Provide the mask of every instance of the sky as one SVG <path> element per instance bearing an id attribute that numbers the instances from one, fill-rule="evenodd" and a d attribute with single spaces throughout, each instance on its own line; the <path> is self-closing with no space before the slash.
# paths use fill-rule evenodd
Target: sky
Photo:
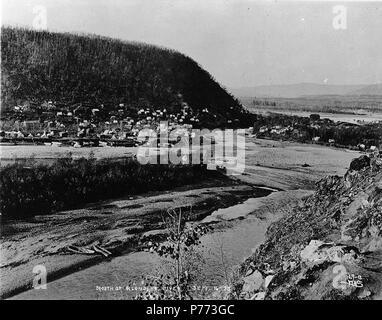
<path id="1" fill-rule="evenodd" d="M 301 1 L 207 0 L 1 0 L 2 24 L 34 27 L 40 6 L 46 9 L 46 25 L 48 30 L 97 34 L 125 40 L 141 41 L 171 48 L 188 55 L 196 61 L 224 86 L 233 88 L 261 85 L 286 84 L 308 82 L 334 84 L 365 84 L 382 83 L 382 2 Z M 333 7 L 342 5 L 341 11 L 333 12 Z M 344 16 L 344 7 L 346 11 L 346 20 Z"/>

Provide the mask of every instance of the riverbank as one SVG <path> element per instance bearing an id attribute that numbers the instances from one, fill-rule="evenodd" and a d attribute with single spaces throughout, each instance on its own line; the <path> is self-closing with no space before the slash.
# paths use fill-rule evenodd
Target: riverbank
<path id="1" fill-rule="evenodd" d="M 283 114 L 291 116 L 308 117 L 313 113 L 315 114 L 319 114 L 322 118 L 326 118 L 338 122 L 344 122 L 356 124 L 363 123 L 368 123 L 382 121 L 382 112 L 368 112 L 364 110 L 364 113 L 357 113 L 351 110 L 346 111 L 342 112 L 329 112 L 317 111 L 314 107 L 311 111 L 299 110 L 298 109 L 294 110 L 272 108 L 257 108 L 255 109 L 251 108 L 250 110 L 255 113 L 264 114 L 274 113 Z"/>
<path id="2" fill-rule="evenodd" d="M 52 165 L 36 164 L 27 165 L 18 163 L 0 168 L 0 208 L 3 219 L 17 219 L 31 217 L 37 214 L 41 215 L 81 207 L 92 202 L 112 199 L 123 196 L 131 196 L 152 191 L 160 191 L 198 182 L 211 178 L 218 178 L 223 175 L 215 170 L 208 170 L 206 165 L 157 165 L 153 164 L 143 165 L 137 160 L 130 158 L 115 160 L 106 159 L 98 160 L 92 157 L 76 159 L 70 158 L 58 158 Z"/>
<path id="3" fill-rule="evenodd" d="M 38 264 L 43 264 L 47 267 L 49 284 L 56 278 L 58 283 L 65 282 L 64 276 L 71 275 L 79 270 L 108 261 L 114 261 L 114 257 L 138 250 L 141 238 L 161 236 L 161 212 L 170 208 L 193 206 L 193 220 L 200 221 L 221 208 L 232 207 L 231 213 L 218 214 L 220 225 L 224 224 L 227 230 L 236 225 L 236 221 L 242 221 L 248 237 L 244 236 L 240 226 L 234 234 L 230 233 L 226 242 L 238 244 L 228 254 L 234 256 L 237 249 L 237 255 L 232 261 L 237 265 L 250 254 L 250 250 L 263 241 L 262 235 L 271 221 L 281 217 L 272 213 L 309 194 L 315 181 L 328 173 L 341 174 L 347 171 L 349 160 L 355 157 L 355 152 L 294 143 L 249 139 L 246 148 L 246 169 L 244 174 L 231 179 L 207 181 L 203 183 L 190 185 L 160 193 L 153 193 L 90 205 L 83 209 L 67 211 L 45 216 L 37 216 L 34 220 L 5 225 L 1 246 L 1 292 L 3 299 L 31 288 L 33 267 Z M 94 244 L 113 252 L 113 256 L 106 258 L 100 255 L 73 254 L 62 250 L 71 245 L 88 247 Z M 269 218 L 265 223 L 261 222 L 266 213 L 270 213 Z M 234 206 L 241 202 L 240 211 Z M 253 237 L 253 229 L 260 237 Z M 246 219 L 254 220 L 251 225 Z M 260 190 L 257 185 L 265 188 Z M 306 162 L 310 166 L 303 166 Z M 244 251 L 238 249 L 246 247 Z"/>

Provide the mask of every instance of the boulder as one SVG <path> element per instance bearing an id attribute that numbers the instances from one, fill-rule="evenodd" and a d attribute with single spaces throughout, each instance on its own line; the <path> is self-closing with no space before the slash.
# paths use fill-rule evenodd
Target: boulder
<path id="1" fill-rule="evenodd" d="M 363 156 L 353 159 L 350 164 L 350 168 L 349 169 L 354 171 L 358 171 L 362 170 L 362 169 L 370 166 L 370 159 L 367 155 L 363 155 Z"/>
<path id="2" fill-rule="evenodd" d="M 266 290 L 274 277 L 274 275 L 268 275 L 265 279 L 264 283 L 264 287 Z"/>
<path id="3" fill-rule="evenodd" d="M 255 270 L 252 274 L 244 278 L 244 283 L 242 291 L 245 292 L 250 292 L 248 293 L 254 292 L 259 290 L 263 284 L 264 280 L 262 274 L 257 270 Z"/>
<path id="4" fill-rule="evenodd" d="M 255 294 L 251 299 L 252 300 L 264 300 L 265 298 L 266 293 L 264 292 L 259 292 Z"/>
<path id="5" fill-rule="evenodd" d="M 317 240 L 311 240 L 308 246 L 307 246 L 301 251 L 300 256 L 302 261 L 309 265 L 319 265 L 327 261 L 331 262 L 340 263 L 345 263 L 343 262 L 351 263 L 356 259 L 358 251 L 355 247 L 346 246 L 342 245 L 336 245 L 333 243 L 325 243 L 321 241 Z"/>

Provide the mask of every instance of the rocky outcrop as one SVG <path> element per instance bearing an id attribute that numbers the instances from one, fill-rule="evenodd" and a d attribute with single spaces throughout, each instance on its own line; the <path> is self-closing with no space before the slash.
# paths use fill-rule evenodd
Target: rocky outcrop
<path id="1" fill-rule="evenodd" d="M 366 155 L 364 155 L 360 157 L 355 159 L 350 163 L 350 168 L 348 169 L 352 170 L 359 171 L 366 167 L 370 166 L 370 158 Z"/>
<path id="2" fill-rule="evenodd" d="M 267 232 L 267 239 L 242 266 L 243 281 L 238 285 L 238 296 L 247 299 L 382 299 L 382 171 L 381 158 L 376 156 L 367 159 L 363 156 L 352 163 L 351 169 L 343 177 L 329 176 L 318 182 L 316 191 L 313 195 L 302 201 L 280 220 L 270 226 Z M 257 274 L 255 284 L 252 283 L 253 274 Z M 259 287 L 260 274 L 263 280 Z"/>

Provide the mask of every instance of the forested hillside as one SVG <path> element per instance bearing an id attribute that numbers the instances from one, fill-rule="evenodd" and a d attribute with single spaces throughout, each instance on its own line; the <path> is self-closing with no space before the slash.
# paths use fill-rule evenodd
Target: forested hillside
<path id="1" fill-rule="evenodd" d="M 176 51 L 145 44 L 128 42 L 97 36 L 57 33 L 8 27 L 2 27 L 1 34 L 2 107 L 3 111 L 19 103 L 39 104 L 52 100 L 59 104 L 70 104 L 82 103 L 94 106 L 104 105 L 105 109 L 110 110 L 123 103 L 126 108 L 154 107 L 165 107 L 169 110 L 175 109 L 185 102 L 196 111 L 208 108 L 211 113 L 218 115 L 217 120 L 229 119 L 243 121 L 246 117 L 237 100 L 223 89 L 215 80 L 192 59 Z"/>

